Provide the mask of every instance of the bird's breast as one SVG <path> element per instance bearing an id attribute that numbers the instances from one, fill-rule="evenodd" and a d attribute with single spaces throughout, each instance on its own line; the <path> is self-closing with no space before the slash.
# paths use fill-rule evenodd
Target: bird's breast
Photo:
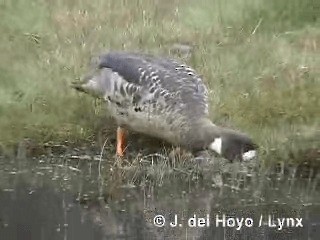
<path id="1" fill-rule="evenodd" d="M 179 144 L 180 142 L 181 134 L 183 130 L 182 126 L 184 122 L 183 117 L 179 115 L 172 109 L 168 109 L 155 103 L 146 104 L 142 106 L 121 106 L 118 104 L 112 102 L 108 102 L 108 109 L 111 116 L 114 117 L 118 124 L 126 127 L 132 130 L 165 140 L 173 144 Z"/>

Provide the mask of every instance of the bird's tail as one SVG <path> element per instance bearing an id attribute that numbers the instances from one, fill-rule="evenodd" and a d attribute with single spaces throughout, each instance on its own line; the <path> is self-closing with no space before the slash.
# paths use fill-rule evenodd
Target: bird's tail
<path id="1" fill-rule="evenodd" d="M 80 92 L 82 92 L 87 93 L 85 85 L 85 82 L 81 81 L 75 81 L 71 83 L 70 87 Z"/>
<path id="2" fill-rule="evenodd" d="M 104 69 L 96 69 L 85 76 L 80 80 L 78 81 L 72 82 L 71 87 L 77 90 L 78 91 L 83 92 L 98 98 L 104 97 L 107 94 L 113 94 L 113 89 L 114 91 L 115 85 L 120 85 L 119 78 L 121 81 L 121 78 L 111 70 L 107 68 L 102 68 Z"/>
<path id="3" fill-rule="evenodd" d="M 95 89 L 96 83 L 95 85 L 96 81 L 95 77 L 97 76 L 97 72 L 96 71 L 92 71 L 89 73 L 82 77 L 78 80 L 71 82 L 71 83 L 70 87 L 80 92 L 86 93 L 92 95 L 97 95 L 97 89 Z"/>
<path id="4" fill-rule="evenodd" d="M 92 83 L 91 81 L 82 80 L 78 81 L 75 81 L 71 83 L 70 87 L 80 92 L 85 93 L 97 98 L 101 97 L 98 91 L 97 92 L 93 85 L 92 87 Z"/>

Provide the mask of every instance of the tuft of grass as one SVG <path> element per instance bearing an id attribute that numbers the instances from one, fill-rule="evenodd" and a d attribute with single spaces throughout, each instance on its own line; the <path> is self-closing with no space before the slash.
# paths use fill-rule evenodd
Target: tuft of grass
<path id="1" fill-rule="evenodd" d="M 69 87 L 69 83 L 86 73 L 91 56 L 112 49 L 143 51 L 156 54 L 170 54 L 171 45 L 179 43 L 190 44 L 194 48 L 190 57 L 186 61 L 202 74 L 210 90 L 211 112 L 213 120 L 217 123 L 239 129 L 252 135 L 261 146 L 263 158 L 271 162 L 291 158 L 290 152 L 304 152 L 310 148 L 319 149 L 317 138 L 319 130 L 320 67 L 320 38 L 319 3 L 314 0 L 301 1 L 297 0 L 246 1 L 200 0 L 196 2 L 191 0 L 157 1 L 138 0 L 86 1 L 57 1 L 31 0 L 27 1 L 2 1 L 0 11 L 1 17 L 0 56 L 0 145 L 7 146 L 18 142 L 24 138 L 30 138 L 41 143 L 49 141 L 62 142 L 67 140 L 73 142 L 83 142 L 95 140 L 98 134 L 96 129 L 102 116 L 106 114 L 102 106 L 91 98 L 77 93 Z M 304 155 L 293 158 L 303 162 Z M 309 145 L 309 139 L 313 139 Z"/>

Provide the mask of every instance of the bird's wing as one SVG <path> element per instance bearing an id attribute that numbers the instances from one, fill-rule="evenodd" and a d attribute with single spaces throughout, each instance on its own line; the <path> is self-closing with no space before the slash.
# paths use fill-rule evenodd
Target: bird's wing
<path id="1" fill-rule="evenodd" d="M 157 57 L 146 54 L 121 52 L 109 52 L 108 54 L 104 54 L 99 56 L 97 64 L 97 68 L 109 68 L 120 75 L 128 82 L 142 87 L 152 93 L 154 98 L 163 97 L 167 101 L 174 101 L 181 105 L 181 109 L 184 111 L 188 111 L 192 114 L 208 114 L 208 93 L 207 89 L 199 75 L 190 67 L 175 60 L 167 58 Z"/>
<path id="2" fill-rule="evenodd" d="M 152 100 L 152 96 L 149 92 L 144 86 L 131 82 L 127 81 L 124 77 L 120 75 L 112 69 L 108 68 L 103 68 L 99 70 L 101 75 L 100 74 L 103 83 L 107 82 L 108 86 L 105 90 L 104 95 L 104 99 L 112 102 L 117 104 L 118 106 L 123 108 L 144 106 L 144 105 Z"/>

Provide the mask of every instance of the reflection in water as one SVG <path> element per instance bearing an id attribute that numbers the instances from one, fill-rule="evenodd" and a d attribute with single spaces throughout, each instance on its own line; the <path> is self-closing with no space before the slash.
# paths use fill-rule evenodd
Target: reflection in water
<path id="1" fill-rule="evenodd" d="M 162 177 L 160 186 L 147 181 L 141 181 L 134 186 L 123 174 L 114 169 L 110 175 L 102 180 L 98 178 L 97 169 L 98 164 L 89 162 L 78 163 L 74 166 L 62 163 L 34 160 L 4 163 L 9 161 L 0 158 L 0 239 L 20 240 L 61 239 L 67 240 L 98 239 L 233 239 L 308 239 L 312 240 L 319 239 L 320 227 L 319 183 L 317 179 L 295 179 L 281 175 L 262 175 L 250 180 L 250 176 L 235 175 L 230 168 L 227 174 L 220 174 L 220 179 L 211 173 L 200 177 L 180 177 L 175 179 Z M 166 220 L 162 227 L 154 226 L 155 215 L 162 215 Z M 281 218 L 293 218 L 284 221 Z M 194 227 L 199 224 L 204 227 Z"/>
<path id="2" fill-rule="evenodd" d="M 48 186 L 44 185 L 42 187 L 34 189 L 19 180 L 13 192 L 2 192 L 0 195 L 1 206 L 0 211 L 0 239 L 22 239 L 26 240 L 49 239 L 103 239 L 100 231 L 96 228 L 89 221 L 82 221 L 80 207 L 72 203 L 72 197 L 64 193 L 58 193 Z"/>

